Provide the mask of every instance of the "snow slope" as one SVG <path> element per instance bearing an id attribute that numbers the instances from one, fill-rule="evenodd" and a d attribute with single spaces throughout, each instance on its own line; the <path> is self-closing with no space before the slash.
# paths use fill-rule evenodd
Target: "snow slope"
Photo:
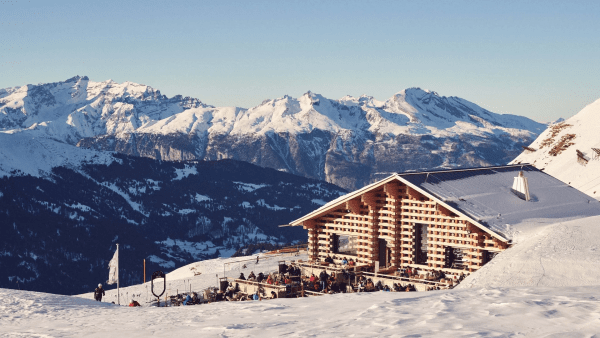
<path id="1" fill-rule="evenodd" d="M 570 222 L 550 223 L 541 219 L 521 226 L 514 247 L 503 252 L 453 290 L 411 293 L 390 293 L 386 292 L 342 294 L 306 298 L 240 302 L 222 302 L 196 306 L 160 308 L 145 306 L 133 308 L 91 301 L 91 295 L 65 296 L 5 289 L 0 289 L 0 337 L 103 337 L 114 336 L 145 337 L 150 335 L 160 337 L 216 336 L 223 337 L 279 337 L 283 336 L 302 337 L 308 336 L 331 337 L 433 336 L 438 337 L 594 337 L 600 332 L 600 292 L 595 281 L 600 280 L 597 245 L 600 235 L 595 226 L 600 220 L 600 216 Z M 261 255 L 259 265 L 255 264 L 256 256 L 204 261 L 181 268 L 167 275 L 170 290 L 214 286 L 225 265 L 225 274 L 235 276 L 241 271 L 267 271 L 276 267 L 276 262 L 287 257 Z M 132 295 L 145 305 L 146 283 L 121 290 L 125 301 Z M 107 292 L 106 300 L 111 301 L 115 295 L 113 290 Z M 241 269 L 244 263 L 248 269 Z"/>
<path id="2" fill-rule="evenodd" d="M 230 258 L 219 258 L 201 261 L 189 264 L 166 274 L 167 287 L 166 295 L 172 295 L 190 290 L 200 293 L 206 288 L 218 286 L 218 277 L 229 277 L 238 278 L 242 272 L 247 277 L 253 270 L 257 275 L 259 272 L 268 273 L 277 271 L 279 261 L 301 259 L 306 261 L 308 256 L 304 253 L 282 254 L 259 254 Z M 151 272 L 147 272 L 147 283 L 120 288 L 119 296 L 122 304 L 128 303 L 131 298 L 135 299 L 143 306 L 150 306 L 157 298 L 152 296 L 152 292 L 150 280 Z M 117 292 L 116 285 L 106 286 L 106 295 L 102 302 L 117 302 Z M 159 284 L 158 279 L 155 288 L 159 294 L 163 287 L 162 278 Z M 93 299 L 93 292 L 79 296 L 88 299 Z M 258 255 L 259 262 L 255 263 Z"/>
<path id="3" fill-rule="evenodd" d="M 515 234 L 514 241 L 518 243 L 501 253 L 475 273 L 466 278 L 457 288 L 494 288 L 528 286 L 539 287 L 548 286 L 552 287 L 596 285 L 600 285 L 600 215 L 581 219 L 554 223 L 556 221 L 539 219 L 516 226 L 519 231 Z"/>
<path id="4" fill-rule="evenodd" d="M 577 114 L 566 120 L 553 124 L 536 139 L 529 147 L 536 150 L 535 152 L 524 151 L 510 163 L 531 163 L 549 174 L 595 198 L 600 200 L 600 158 L 596 157 L 592 148 L 600 149 L 600 98 L 586 107 Z M 581 151 L 588 163 L 577 161 L 577 150 Z M 565 140 L 561 147 L 561 140 Z"/>
<path id="5" fill-rule="evenodd" d="M 305 337 L 309 336 L 328 337 L 421 337 L 591 337 L 600 332 L 600 292 L 597 287 L 573 287 L 567 288 L 529 287 L 502 289 L 455 290 L 433 292 L 391 293 L 384 292 L 337 295 L 299 299 L 281 299 L 257 302 L 223 302 L 197 306 L 162 308 L 149 307 L 135 308 L 121 307 L 80 298 L 14 290 L 0 289 L 3 301 L 0 305 L 0 336 L 15 337 L 255 337 Z"/>
<path id="6" fill-rule="evenodd" d="M 37 177 L 44 176 L 50 172 L 52 168 L 60 166 L 71 167 L 79 167 L 82 163 L 89 162 L 108 165 L 116 160 L 110 152 L 79 148 L 73 146 L 44 136 L 38 137 L 30 131 L 25 131 L 13 134 L 5 132 L 0 132 L 0 173 L 0 177 L 17 173 L 21 175 L 29 175 Z"/>

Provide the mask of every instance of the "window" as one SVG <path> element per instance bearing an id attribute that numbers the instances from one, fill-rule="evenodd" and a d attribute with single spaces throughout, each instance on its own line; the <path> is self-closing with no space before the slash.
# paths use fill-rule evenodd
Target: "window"
<path id="1" fill-rule="evenodd" d="M 342 235 L 335 235 L 334 240 L 334 248 L 335 248 L 334 252 L 341 254 L 353 255 L 357 255 L 358 249 L 358 236 Z"/>

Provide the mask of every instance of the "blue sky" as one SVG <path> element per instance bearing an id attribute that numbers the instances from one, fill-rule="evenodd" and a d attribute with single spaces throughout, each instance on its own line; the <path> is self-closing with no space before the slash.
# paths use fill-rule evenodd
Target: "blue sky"
<path id="1" fill-rule="evenodd" d="M 311 1 L 176 1 L 8 1 L 0 0 L 0 88 L 65 80 L 75 75 L 86 75 L 95 81 L 130 81 L 153 86 L 169 97 L 178 94 L 195 97 L 211 105 L 252 107 L 267 99 L 289 95 L 297 97 L 309 90 L 334 99 L 347 95 L 368 94 L 382 101 L 408 86 L 435 90 L 441 95 L 462 97 L 494 112 L 523 115 L 542 122 L 570 116 L 600 97 L 600 1 Z"/>

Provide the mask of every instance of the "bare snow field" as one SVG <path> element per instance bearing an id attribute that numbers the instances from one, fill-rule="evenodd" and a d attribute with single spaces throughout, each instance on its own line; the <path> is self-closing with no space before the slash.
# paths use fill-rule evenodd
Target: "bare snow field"
<path id="1" fill-rule="evenodd" d="M 453 290 L 403 293 L 387 292 L 340 294 L 306 298 L 237 302 L 221 302 L 201 305 L 161 308 L 147 306 L 149 283 L 121 289 L 121 304 L 127 304 L 132 296 L 145 306 L 134 308 L 109 304 L 116 296 L 116 290 L 109 290 L 101 303 L 91 300 L 91 294 L 68 296 L 4 289 L 0 289 L 0 337 L 196 337 L 279 337 L 283 336 L 358 337 L 405 336 L 414 337 L 600 337 L 600 243 L 600 216 L 577 220 L 557 222 L 538 220 L 519 225 L 513 237 L 516 244 L 499 255 Z M 195 291 L 217 284 L 217 275 L 235 276 L 244 273 L 276 270 L 278 260 L 304 258 L 305 256 L 261 256 L 257 265 L 255 256 L 201 261 L 178 269 L 167 275 L 167 292 L 174 293 L 190 287 Z"/>
<path id="2" fill-rule="evenodd" d="M 151 307 L 132 308 L 97 302 L 83 298 L 13 290 L 0 289 L 0 337 L 246 337 L 304 337 L 309 336 L 332 337 L 430 336 L 449 337 L 591 337 L 600 332 L 600 290 L 596 287 L 532 287 L 400 293 L 387 292 L 344 294 L 297 299 L 280 299 L 264 301 L 223 302 L 194 306 L 161 308 Z"/>
<path id="3" fill-rule="evenodd" d="M 513 240 L 517 243 L 497 256 L 475 273 L 466 278 L 457 288 L 490 288 L 524 286 L 548 286 L 552 287 L 569 286 L 600 285 L 600 216 L 594 216 L 575 220 L 560 222 L 549 220 L 538 220 L 521 224 L 515 227 L 520 230 L 515 233 Z"/>

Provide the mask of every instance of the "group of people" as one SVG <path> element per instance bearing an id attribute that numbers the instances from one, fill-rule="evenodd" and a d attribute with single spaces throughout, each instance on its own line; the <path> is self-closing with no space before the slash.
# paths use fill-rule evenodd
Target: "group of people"
<path id="1" fill-rule="evenodd" d="M 349 268 L 329 274 L 325 268 L 317 276 L 314 274 L 303 276 L 299 267 L 291 265 L 289 266 L 284 264 L 279 267 L 279 273 L 266 273 L 260 272 L 256 275 L 252 270 L 246 279 L 245 273 L 240 273 L 239 280 L 245 280 L 272 285 L 286 285 L 286 291 L 290 291 L 293 286 L 297 292 L 301 290 L 324 293 L 389 291 L 400 292 L 407 292 L 416 291 L 414 284 L 407 284 L 393 283 L 391 287 L 379 281 L 375 284 L 372 279 L 363 275 L 355 276 L 350 268 L 356 264 L 352 258 L 341 257 L 341 266 Z M 214 290 L 210 293 L 211 297 L 208 301 L 247 301 L 277 298 L 278 294 L 274 290 L 267 294 L 261 286 L 254 294 L 248 294 L 241 292 L 239 283 L 230 282 L 225 291 Z M 420 274 L 416 268 L 408 267 L 400 270 L 395 274 L 401 277 L 415 279 L 425 279 L 431 281 L 438 281 L 447 278 L 446 274 L 441 270 L 433 270 L 426 274 Z M 188 305 L 201 304 L 203 300 L 196 293 L 173 296 L 176 305 Z M 102 284 L 99 284 L 94 293 L 95 300 L 100 301 L 105 294 Z M 466 275 L 462 274 L 451 279 L 456 284 L 464 279 Z M 324 261 L 333 264 L 340 258 L 327 256 Z M 131 298 L 130 307 L 141 306 L 137 301 Z M 427 290 L 439 290 L 438 286 L 429 286 Z"/>
<path id="2" fill-rule="evenodd" d="M 356 263 L 353 258 L 347 259 L 346 257 L 342 257 L 341 260 L 341 266 L 347 266 L 352 267 L 356 265 Z M 330 264 L 336 264 L 334 260 L 339 259 L 335 256 L 333 256 L 327 255 L 327 256 L 324 261 Z"/>
<path id="3" fill-rule="evenodd" d="M 328 274 L 326 270 L 322 270 L 319 274 L 317 278 L 314 273 L 309 276 L 305 276 L 302 281 L 304 289 L 308 291 L 327 293 L 333 293 L 346 292 L 347 282 L 349 278 L 349 274 L 345 271 L 340 272 L 336 274 L 335 272 Z"/>
<path id="4" fill-rule="evenodd" d="M 292 283 L 290 279 L 294 276 L 300 276 L 301 272 L 299 268 L 283 264 L 280 268 L 281 272 L 279 273 L 270 273 L 266 275 L 260 271 L 256 276 L 252 270 L 246 279 L 244 273 L 240 273 L 238 279 L 252 281 L 260 283 L 265 283 L 275 285 L 288 285 Z"/>
<path id="5" fill-rule="evenodd" d="M 437 282 L 438 281 L 449 282 L 450 286 L 454 286 L 459 283 L 466 277 L 464 273 L 460 273 L 458 276 L 454 275 L 447 275 L 444 271 L 440 270 L 433 270 L 429 272 L 423 273 L 419 273 L 417 269 L 408 267 L 410 268 L 402 269 L 398 270 L 398 275 L 405 278 L 420 279 Z M 439 290 L 439 287 L 428 287 L 427 291 L 432 290 Z"/>

